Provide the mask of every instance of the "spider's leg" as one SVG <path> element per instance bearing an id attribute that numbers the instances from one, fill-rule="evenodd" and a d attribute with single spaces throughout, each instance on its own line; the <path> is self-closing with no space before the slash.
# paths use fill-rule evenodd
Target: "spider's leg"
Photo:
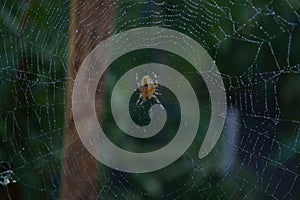
<path id="1" fill-rule="evenodd" d="M 156 88 L 158 85 L 158 76 L 153 72 L 152 72 L 154 79 L 154 84 Z"/>
<path id="2" fill-rule="evenodd" d="M 156 102 L 159 104 L 161 104 L 157 97 L 155 97 Z"/>
<path id="3" fill-rule="evenodd" d="M 139 78 L 138 77 L 138 73 L 136 73 L 136 80 L 138 87 L 140 87 Z"/>
<path id="4" fill-rule="evenodd" d="M 157 79 L 158 77 L 153 71 L 152 73 L 154 78 Z"/>
<path id="5" fill-rule="evenodd" d="M 154 98 L 158 104 L 161 104 L 156 95 L 152 95 L 151 98 Z"/>
<path id="6" fill-rule="evenodd" d="M 145 100 L 144 98 L 145 97 L 141 98 L 139 105 L 142 105 Z"/>
<path id="7" fill-rule="evenodd" d="M 142 98 L 142 94 L 140 94 L 138 100 L 136 101 L 136 105 L 141 105 L 141 102 L 143 102 Z"/>
<path id="8" fill-rule="evenodd" d="M 155 78 L 155 82 L 154 83 L 155 87 L 158 87 L 158 80 L 159 79 Z"/>
<path id="9" fill-rule="evenodd" d="M 160 106 L 163 110 L 164 108 L 161 103 L 155 95 L 154 97 L 156 101 Z"/>

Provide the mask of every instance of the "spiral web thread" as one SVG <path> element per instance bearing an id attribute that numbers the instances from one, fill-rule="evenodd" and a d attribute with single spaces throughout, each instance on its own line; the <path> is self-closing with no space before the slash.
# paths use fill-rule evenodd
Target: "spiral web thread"
<path id="1" fill-rule="evenodd" d="M 300 151 L 299 84 L 300 63 L 298 50 L 300 46 L 300 2 L 293 0 L 264 2 L 260 1 L 201 1 L 195 0 L 173 1 L 118 1 L 118 15 L 116 21 L 117 32 L 144 26 L 161 26 L 182 32 L 200 43 L 215 61 L 222 75 L 227 94 L 228 110 L 224 131 L 212 155 L 205 160 L 199 160 L 196 155 L 186 154 L 183 159 L 188 165 L 188 175 L 173 188 L 165 188 L 160 180 L 161 175 L 133 179 L 130 175 L 108 170 L 104 167 L 99 176 L 99 199 L 120 199 L 148 198 L 154 195 L 163 198 L 187 199 L 196 196 L 203 198 L 249 198 L 262 197 L 274 199 L 295 199 L 300 195 L 297 189 L 300 185 L 299 156 Z M 7 184 L 15 184 L 22 189 L 27 199 L 35 199 L 37 194 L 52 198 L 58 198 L 61 154 L 66 144 L 62 144 L 63 132 L 64 98 L 66 90 L 68 28 L 69 22 L 69 1 L 11 1 L 5 0 L 0 3 L 0 33 L 1 37 L 0 52 L 0 86 L 1 90 L 0 109 L 0 162 L 0 184 L 5 188 Z M 4 189 L 1 194 L 10 197 L 12 192 Z M 85 3 L 79 6 L 93 6 Z M 90 24 L 91 30 L 97 24 Z M 104 11 L 101 16 L 107 17 Z M 205 167 L 213 163 L 213 167 Z"/>

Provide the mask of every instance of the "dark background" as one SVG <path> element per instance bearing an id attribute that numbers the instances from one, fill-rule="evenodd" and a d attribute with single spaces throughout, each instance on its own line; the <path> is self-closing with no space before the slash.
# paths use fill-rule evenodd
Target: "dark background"
<path id="1" fill-rule="evenodd" d="M 116 33 L 135 28 L 146 26 L 159 26 L 176 30 L 189 36 L 201 44 L 215 61 L 222 75 L 227 93 L 228 109 L 224 131 L 217 145 L 206 158 L 199 160 L 197 154 L 201 144 L 201 133 L 185 155 L 170 166 L 156 172 L 144 174 L 128 174 L 112 170 L 99 163 L 99 199 L 281 199 L 299 199 L 300 176 L 300 86 L 299 82 L 300 62 L 299 50 L 300 46 L 300 2 L 295 0 L 281 1 L 220 1 L 180 0 L 158 1 L 136 0 L 134 1 L 118 1 L 118 11 L 116 21 Z M 0 185 L 0 199 L 58 199 L 60 190 L 60 177 L 63 147 L 63 142 L 68 56 L 70 2 L 54 0 L 48 1 L 11 1 L 5 0 L 0 2 L 0 172 L 0 183 L 7 177 L 4 172 L 13 171 L 9 180 L 17 181 L 6 186 Z M 208 111 L 202 120 L 206 120 L 210 117 Z M 130 65 L 130 57 L 123 65 Z M 123 136 L 115 139 L 122 143 Z M 204 87 L 199 87 L 199 91 L 205 91 Z M 178 62 L 185 68 L 185 62 Z"/>

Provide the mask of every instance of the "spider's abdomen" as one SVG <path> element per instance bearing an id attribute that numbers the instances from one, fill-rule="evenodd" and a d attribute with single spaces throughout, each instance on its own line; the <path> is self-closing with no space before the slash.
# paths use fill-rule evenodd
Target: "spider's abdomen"
<path id="1" fill-rule="evenodd" d="M 151 99 L 154 95 L 156 91 L 156 87 L 153 86 L 149 87 L 142 86 L 140 89 L 140 91 L 142 95 L 145 99 Z"/>

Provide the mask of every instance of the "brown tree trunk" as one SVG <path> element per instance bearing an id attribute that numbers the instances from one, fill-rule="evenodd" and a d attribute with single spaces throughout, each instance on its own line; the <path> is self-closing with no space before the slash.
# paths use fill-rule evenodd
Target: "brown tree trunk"
<path id="1" fill-rule="evenodd" d="M 68 82 L 66 102 L 66 124 L 64 144 L 61 183 L 61 199 L 97 199 L 98 194 L 97 179 L 97 161 L 86 149 L 81 142 L 75 127 L 71 110 L 71 100 L 73 84 L 80 66 L 83 60 L 88 54 L 100 41 L 105 39 L 113 33 L 114 29 L 114 23 L 116 16 L 116 0 L 73 0 L 71 4 L 70 37 L 70 52 L 68 74 Z"/>

